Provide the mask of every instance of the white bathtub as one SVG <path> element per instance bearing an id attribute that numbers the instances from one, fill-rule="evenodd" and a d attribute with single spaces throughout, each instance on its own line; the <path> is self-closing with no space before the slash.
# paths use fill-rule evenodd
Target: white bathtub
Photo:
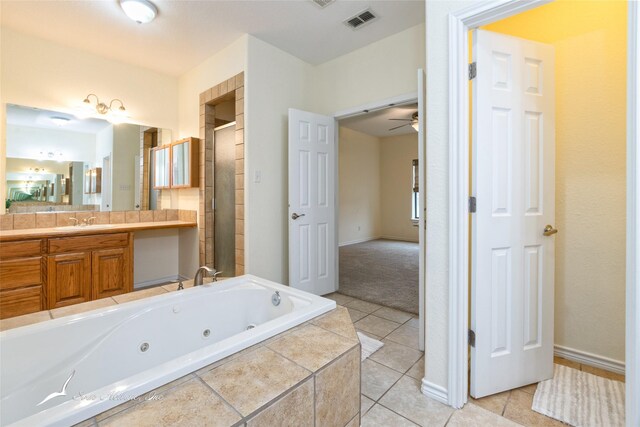
<path id="1" fill-rule="evenodd" d="M 252 276 L 247 275 L 212 284 L 201 286 L 5 331 L 0 333 L 0 425 L 30 426 L 51 425 L 68 426 L 93 416 L 279 333 L 334 308 L 336 302 Z M 53 397 L 39 405 L 49 394 L 61 391 L 67 381 L 66 395 Z M 281 294 L 281 305 L 274 306 L 271 299 L 276 290 Z"/>

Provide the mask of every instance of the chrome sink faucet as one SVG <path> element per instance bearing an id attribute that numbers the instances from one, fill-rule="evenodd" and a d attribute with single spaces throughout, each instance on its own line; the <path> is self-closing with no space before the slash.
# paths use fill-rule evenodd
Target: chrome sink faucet
<path id="1" fill-rule="evenodd" d="M 212 276 L 215 283 L 217 280 L 217 276 L 221 274 L 222 272 L 217 271 L 214 269 L 206 266 L 202 266 L 198 268 L 198 269 L 195 275 L 193 285 L 198 286 L 203 285 L 203 278 L 206 276 Z"/>

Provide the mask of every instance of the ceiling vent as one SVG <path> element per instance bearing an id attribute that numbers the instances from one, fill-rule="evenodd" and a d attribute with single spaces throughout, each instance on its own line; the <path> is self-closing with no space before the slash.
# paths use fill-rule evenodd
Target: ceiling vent
<path id="1" fill-rule="evenodd" d="M 345 24 L 353 29 L 357 29 L 360 28 L 366 24 L 372 22 L 378 18 L 371 9 L 367 9 L 344 21 Z"/>
<path id="2" fill-rule="evenodd" d="M 336 0 L 310 0 L 321 8 L 324 8 L 335 1 Z"/>

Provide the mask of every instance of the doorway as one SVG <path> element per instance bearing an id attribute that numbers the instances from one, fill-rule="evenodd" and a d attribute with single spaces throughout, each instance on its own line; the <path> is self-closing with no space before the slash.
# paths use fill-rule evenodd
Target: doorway
<path id="1" fill-rule="evenodd" d="M 214 213 L 214 266 L 224 277 L 235 277 L 235 191 L 228 191 L 234 188 L 236 171 L 235 166 L 235 132 L 236 122 L 234 121 L 214 128 L 213 144 L 214 148 L 214 201 L 213 205 Z"/>
<path id="2" fill-rule="evenodd" d="M 355 298 L 417 315 L 419 311 L 418 299 L 419 287 L 419 191 L 417 181 L 418 162 L 417 103 L 413 102 L 403 105 L 397 105 L 339 120 L 338 165 L 338 241 L 339 271 L 338 292 Z"/>
<path id="3" fill-rule="evenodd" d="M 456 132 L 451 151 L 460 161 L 454 162 L 450 171 L 450 176 L 455 176 L 454 184 L 451 188 L 452 208 L 454 213 L 450 241 L 460 249 L 457 253 L 452 254 L 451 267 L 455 274 L 465 273 L 467 263 L 466 254 L 468 250 L 466 216 L 462 214 L 461 206 L 466 206 L 468 169 L 465 164 L 467 158 L 464 153 L 468 150 L 468 133 L 463 128 L 469 124 L 465 112 L 468 100 L 466 91 L 462 88 L 468 83 L 454 72 L 455 77 L 452 86 L 458 91 L 461 97 L 450 96 L 451 112 L 461 107 L 462 115 L 450 117 L 452 127 Z M 452 406 L 460 407 L 466 399 L 466 319 L 467 301 L 465 289 L 460 283 L 453 282 L 452 286 L 450 320 L 453 326 L 451 335 L 452 347 L 449 354 L 452 367 L 449 374 L 449 402 Z M 530 9 L 541 4 L 532 2 L 525 5 L 513 5 L 509 8 L 484 5 L 464 10 L 457 14 L 452 15 L 452 24 L 455 29 L 452 33 L 452 67 L 460 66 L 467 55 L 467 41 L 466 30 Z M 631 49 L 628 53 L 630 60 L 628 64 L 627 100 L 634 99 L 627 106 L 627 120 L 633 124 L 638 117 L 629 114 L 637 109 L 637 72 L 632 72 L 637 66 L 637 25 L 638 15 L 637 6 L 629 3 L 629 45 Z M 629 214 L 637 211 L 637 197 L 631 190 L 637 186 L 636 164 L 637 158 L 631 157 L 628 162 L 627 175 L 627 221 L 631 221 L 627 226 L 627 273 L 630 268 L 635 271 L 636 260 L 632 257 L 637 245 L 634 234 L 629 232 L 629 226 L 634 227 L 638 218 Z M 627 378 L 631 377 L 627 384 L 627 399 L 634 399 L 635 386 L 638 382 L 637 373 L 631 357 L 637 349 L 637 335 L 632 333 L 638 325 L 633 316 L 627 312 Z M 635 125 L 631 125 L 626 134 L 628 156 L 636 154 L 637 136 Z M 635 275 L 627 276 L 627 305 L 635 308 L 636 299 L 628 299 L 635 296 Z M 627 406 L 627 424 L 637 419 L 637 405 L 630 403 L 638 400 L 630 400 Z M 635 309 L 630 313 L 636 313 Z"/>

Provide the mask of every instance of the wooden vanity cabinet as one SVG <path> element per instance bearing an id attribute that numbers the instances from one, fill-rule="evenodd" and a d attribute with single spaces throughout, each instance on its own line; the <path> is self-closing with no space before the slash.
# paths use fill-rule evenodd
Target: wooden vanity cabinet
<path id="1" fill-rule="evenodd" d="M 46 308 L 46 293 L 44 287 L 46 269 L 44 253 L 44 241 L 39 239 L 10 242 L 0 242 L 0 319 L 36 312 Z"/>
<path id="2" fill-rule="evenodd" d="M 117 233 L 86 236 L 55 238 L 49 239 L 48 246 L 49 250 L 48 265 L 49 271 L 47 284 L 49 301 L 48 308 L 51 309 L 130 292 L 133 287 L 133 239 L 131 233 Z"/>

